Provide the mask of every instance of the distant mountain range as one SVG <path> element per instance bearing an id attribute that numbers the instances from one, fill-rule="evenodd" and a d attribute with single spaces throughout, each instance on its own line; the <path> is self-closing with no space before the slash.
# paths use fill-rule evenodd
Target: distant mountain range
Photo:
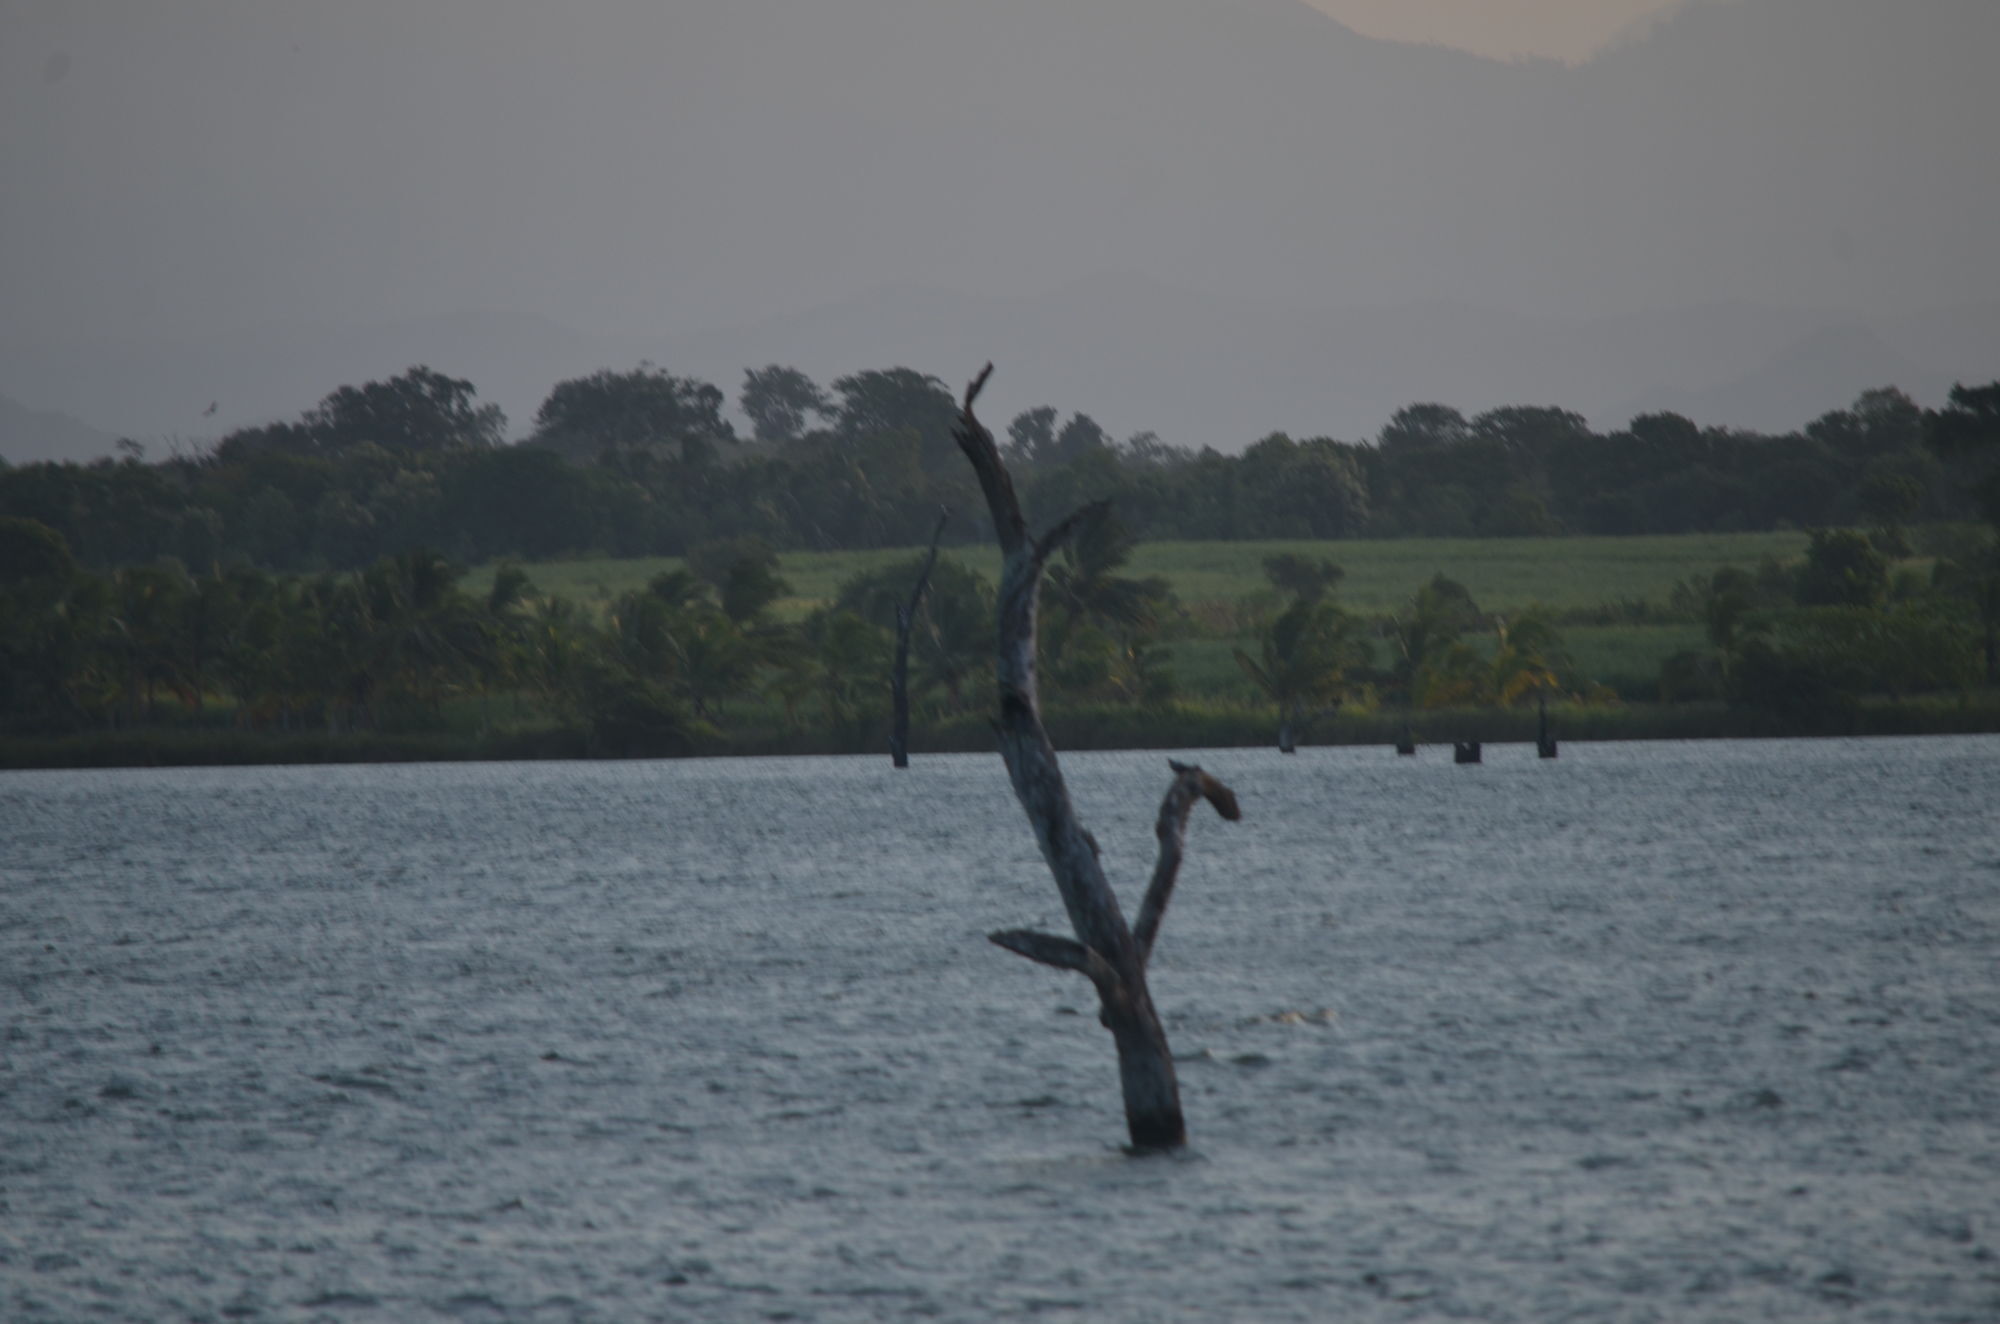
<path id="1" fill-rule="evenodd" d="M 1000 365 L 989 394 L 994 412 L 1045 403 L 1090 413 L 1118 434 L 1150 429 L 1171 443 L 1233 451 L 1273 431 L 1356 439 L 1372 438 L 1397 407 L 1437 400 L 1471 413 L 1505 404 L 1552 404 L 1576 410 L 1607 431 L 1643 412 L 1673 409 L 1706 424 L 1775 432 L 1793 429 L 1875 387 L 1897 385 L 1927 404 L 1940 404 L 1953 381 L 2000 378 L 2000 301 L 1931 313 L 1863 320 L 1812 311 L 1725 304 L 1614 318 L 1567 319 L 1448 305 L 1343 312 L 1197 294 L 1126 276 L 1083 281 L 1043 296 L 1002 299 L 902 288 L 743 330 L 675 341 L 658 357 L 736 389 L 743 368 L 771 361 L 794 363 L 822 380 L 879 362 L 903 363 L 937 374 L 955 389 L 988 357 Z"/>
<path id="2" fill-rule="evenodd" d="M 1362 38 L 1294 0 L 690 0 L 685 5 L 592 7 L 591 41 L 536 50 L 535 86 L 569 90 L 526 113 L 502 67 L 459 89 L 452 116 L 454 170 L 510 200 L 481 214 L 476 238 L 429 256 L 507 307 L 551 310 L 305 326 L 122 343 L 12 335 L 0 342 L 0 392 L 140 437 L 196 434 L 297 413 L 333 387 L 422 363 L 471 379 L 525 431 L 546 389 L 562 376 L 649 359 L 735 390 L 744 367 L 789 361 L 822 379 L 861 367 L 909 364 L 955 383 L 996 359 L 995 410 L 1047 402 L 1177 443 L 1234 449 L 1272 430 L 1363 437 L 1407 402 L 1564 404 L 1610 427 L 1642 409 L 1676 408 L 1706 423 L 1779 430 L 1889 383 L 1935 402 L 1952 381 L 2000 378 L 2000 172 L 1991 164 L 1991 126 L 2000 124 L 2000 5 L 1987 0 L 1742 0 L 1693 3 L 1588 64 L 1506 63 Z M 278 180 L 218 167 L 204 215 L 254 214 Z M 596 334 L 558 270 L 650 334 Z M 386 161 L 417 148 L 342 102 Z M 471 54 L 445 42 L 421 66 L 441 86 Z M 344 271 L 349 283 L 423 277 L 385 259 Z M 431 103 L 401 104 L 390 81 L 378 113 L 420 123 Z M 337 226 L 345 192 L 293 224 Z M 615 277 L 585 261 L 598 242 Z M 508 50 L 502 14 L 487 50 Z"/>
<path id="3" fill-rule="evenodd" d="M 115 455 L 117 439 L 61 412 L 34 410 L 6 396 L 0 396 L 0 460 L 12 465 L 52 461 L 86 462 Z"/>
<path id="4" fill-rule="evenodd" d="M 253 422 L 294 417 L 336 386 L 389 376 L 418 361 L 469 380 L 507 411 L 515 436 L 525 432 L 553 383 L 603 367 L 626 369 L 644 360 L 718 383 L 733 400 L 745 369 L 775 362 L 797 365 L 824 383 L 857 369 L 904 364 L 937 375 L 955 390 L 989 357 L 999 366 L 988 400 L 996 418 L 1041 403 L 1089 413 L 1120 436 L 1146 429 L 1175 444 L 1234 451 L 1273 431 L 1367 439 L 1404 403 L 1437 400 L 1473 413 L 1504 404 L 1553 404 L 1576 410 L 1607 431 L 1638 413 L 1672 409 L 1704 423 L 1775 432 L 1793 429 L 1875 387 L 1897 385 L 1927 404 L 1941 404 L 1952 382 L 2000 379 L 2000 302 L 1863 322 L 1814 311 L 1725 304 L 1640 316 L 1567 320 L 1448 305 L 1345 313 L 1194 293 L 1131 277 L 1098 277 L 1039 296 L 992 298 L 905 287 L 742 328 L 649 341 L 587 336 L 541 318 L 483 314 L 354 330 L 276 329 L 239 341 L 135 345 L 7 358 L 50 395 L 153 445 L 191 444 Z M 110 454 L 113 433 L 17 406 L 0 413 L 0 456 L 12 461 Z"/>

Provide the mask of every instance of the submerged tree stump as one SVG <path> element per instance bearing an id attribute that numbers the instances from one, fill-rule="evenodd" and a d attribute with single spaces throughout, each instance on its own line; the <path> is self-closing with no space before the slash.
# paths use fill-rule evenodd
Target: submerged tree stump
<path id="1" fill-rule="evenodd" d="M 1136 921 L 1129 928 L 1102 869 L 1095 841 L 1079 823 L 1039 711 L 1036 662 L 1037 603 L 1041 578 L 1048 558 L 1087 521 L 1102 517 L 1109 504 L 1100 502 L 1070 514 L 1039 540 L 1029 533 L 1010 477 L 989 431 L 977 420 L 973 405 L 993 369 L 989 363 L 967 388 L 954 434 L 980 482 L 1004 557 L 998 600 L 998 739 L 1011 782 L 1060 892 L 1074 932 L 1074 939 L 1022 930 L 992 933 L 989 941 L 1040 963 L 1084 974 L 1099 992 L 1101 1023 L 1111 1032 L 1116 1047 L 1129 1135 L 1135 1150 L 1160 1150 L 1184 1145 L 1186 1134 L 1172 1058 L 1147 986 L 1146 967 L 1180 869 L 1187 820 L 1196 800 L 1207 799 L 1226 820 L 1240 817 L 1234 793 L 1199 767 L 1170 762 L 1173 776 L 1156 820 L 1159 856 Z"/>
<path id="2" fill-rule="evenodd" d="M 892 667 L 892 723 L 891 744 L 892 766 L 900 770 L 908 767 L 908 734 L 909 726 L 908 667 L 911 633 L 938 556 L 940 539 L 950 513 L 947 508 L 941 510 L 922 569 L 907 603 L 898 605 L 896 611 L 896 642 Z"/>

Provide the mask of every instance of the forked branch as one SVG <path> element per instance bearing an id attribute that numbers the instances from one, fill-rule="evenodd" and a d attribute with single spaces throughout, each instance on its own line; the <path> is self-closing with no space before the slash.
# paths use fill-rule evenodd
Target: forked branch
<path id="1" fill-rule="evenodd" d="M 1140 963 L 1148 963 L 1154 942 L 1173 892 L 1184 855 L 1184 843 L 1187 821 L 1196 800 L 1206 799 L 1226 821 L 1240 820 L 1240 808 L 1230 788 L 1197 766 L 1168 761 L 1176 776 L 1161 804 L 1155 830 L 1160 847 L 1156 866 L 1132 931 Z"/>

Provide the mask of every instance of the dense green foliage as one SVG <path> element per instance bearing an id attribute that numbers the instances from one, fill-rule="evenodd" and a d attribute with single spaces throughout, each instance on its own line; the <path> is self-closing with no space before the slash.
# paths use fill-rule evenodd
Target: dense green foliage
<path id="1" fill-rule="evenodd" d="M 742 402 L 758 436 L 737 440 L 718 389 L 646 367 L 559 383 L 525 445 L 500 445 L 504 423 L 466 384 L 419 367 L 387 382 L 340 388 L 298 421 L 237 433 L 200 457 L 0 470 L 0 731 L 12 739 L 232 730 L 246 739 L 421 740 L 452 733 L 485 749 L 628 755 L 773 748 L 872 748 L 881 742 L 894 612 L 919 570 L 912 553 L 939 509 L 979 510 L 949 434 L 955 406 L 937 382 L 904 369 L 858 373 L 826 389 L 776 364 L 748 374 Z M 1704 432 L 1671 416 L 1648 416 L 1605 438 L 1561 410 L 1506 409 L 1468 420 L 1442 405 L 1408 407 L 1369 445 L 1269 437 L 1238 457 L 1175 452 L 1146 437 L 1116 443 L 1087 416 L 1026 410 L 1010 425 L 1008 457 L 1030 509 L 1057 513 L 1109 496 L 1050 566 L 1042 597 L 1041 667 L 1053 717 L 1110 738 L 1145 713 L 1177 730 L 1218 722 L 1293 734 L 1330 713 L 1360 725 L 1398 715 L 1504 713 L 1550 700 L 1572 715 L 1636 700 L 1715 704 L 1816 730 L 1888 699 L 1960 695 L 1994 684 L 2000 641 L 2000 558 L 1989 535 L 1917 520 L 1972 511 L 2000 517 L 2000 383 L 1926 416 L 1896 392 L 1876 392 L 1784 439 Z M 993 624 L 991 537 L 962 512 L 950 528 L 973 549 L 940 559 L 912 637 L 918 721 L 957 740 L 981 721 Z M 532 571 L 504 560 L 471 578 L 459 566 L 517 555 L 541 559 Z M 589 549 L 652 559 L 558 560 Z M 1239 541 L 1174 544 L 1163 532 Z"/>
<path id="2" fill-rule="evenodd" d="M 297 420 L 238 431 L 206 450 L 163 460 L 0 468 L 0 515 L 33 519 L 58 532 L 82 564 L 102 569 L 172 556 L 193 568 L 241 565 L 294 572 L 353 570 L 417 546 L 435 546 L 461 563 L 574 555 L 670 556 L 721 538 L 756 538 L 780 550 L 888 548 L 921 543 L 940 505 L 962 512 L 947 540 L 984 546 L 979 503 L 949 435 L 955 402 L 939 381 L 904 368 L 856 373 L 826 387 L 777 364 L 748 372 L 739 397 L 755 436 L 738 439 L 721 388 L 646 365 L 556 383 L 523 444 L 501 445 L 506 423 L 467 383 L 419 366 L 386 381 L 340 387 Z M 1053 513 L 1109 497 L 1132 536 L 1145 541 L 1668 534 L 1853 526 L 1885 531 L 1911 522 L 1974 517 L 1995 491 L 1983 437 L 1999 407 L 1992 387 L 1961 391 L 1933 422 L 1901 392 L 1880 389 L 1781 437 L 1700 428 L 1675 414 L 1645 415 L 1604 436 L 1564 409 L 1505 407 L 1467 418 L 1443 404 L 1409 405 L 1367 442 L 1271 435 L 1236 455 L 1169 448 L 1147 434 L 1118 441 L 1093 419 L 1043 406 L 1021 412 L 1009 427 L 1008 459 L 1029 510 Z"/>
<path id="3" fill-rule="evenodd" d="M 719 540 L 588 607 L 539 590 L 528 571 L 506 564 L 472 580 L 434 552 L 412 551 L 349 573 L 278 577 L 247 567 L 193 574 L 171 561 L 98 572 L 77 566 L 51 530 L 20 520 L 0 522 L 0 544 L 15 550 L 0 588 L 0 731 L 14 741 L 95 731 L 112 740 L 204 730 L 297 745 L 308 736 L 382 743 L 455 734 L 465 749 L 625 755 L 778 748 L 874 749 L 882 739 L 894 609 L 916 578 L 920 558 L 906 551 L 850 574 L 830 592 L 802 603 L 780 558 L 755 540 Z M 1350 735 L 1383 713 L 1457 713 L 1516 710 L 1547 697 L 1572 714 L 1633 700 L 1722 701 L 1799 725 L 1859 711 L 1870 696 L 1965 695 L 1980 682 L 1981 578 L 1958 561 L 1937 560 L 1927 576 L 1899 575 L 1887 601 L 1808 606 L 1813 558 L 1688 573 L 1663 601 L 1614 603 L 1599 621 L 1590 610 L 1483 606 L 1464 584 L 1435 572 L 1383 612 L 1343 600 L 1346 576 L 1329 560 L 1287 551 L 1266 556 L 1269 585 L 1232 602 L 1187 603 L 1165 576 L 1134 575 L 1130 536 L 1105 519 L 1054 568 L 1044 606 L 1043 673 L 1053 715 L 1109 741 L 1147 713 L 1167 731 L 1212 725 L 1268 735 L 1336 714 Z M 975 565 L 944 555 L 914 629 L 912 672 L 920 732 L 962 743 L 982 722 L 992 653 L 993 585 Z"/>

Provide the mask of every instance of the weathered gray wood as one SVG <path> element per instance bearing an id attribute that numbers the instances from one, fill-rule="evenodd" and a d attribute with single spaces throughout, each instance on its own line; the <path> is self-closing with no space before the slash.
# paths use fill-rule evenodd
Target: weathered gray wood
<path id="1" fill-rule="evenodd" d="M 1057 758 L 1040 718 L 1036 662 L 1037 607 L 1040 582 L 1047 558 L 1090 520 L 1100 518 L 1108 503 L 1095 503 L 1067 516 L 1039 540 L 1031 536 L 1011 480 L 990 433 L 976 417 L 974 403 L 993 369 L 989 363 L 967 389 L 954 435 L 979 479 L 1003 554 L 997 617 L 998 743 L 1012 783 L 1068 912 L 1077 942 L 1017 930 L 991 935 L 992 942 L 1042 963 L 1091 976 L 1100 996 L 1100 1020 L 1114 1035 L 1130 1139 L 1141 1150 L 1171 1148 L 1185 1143 L 1185 1129 L 1172 1058 L 1146 983 L 1146 962 L 1178 873 L 1188 812 L 1197 798 L 1207 798 L 1228 818 L 1238 817 L 1233 794 L 1199 769 L 1174 765 L 1175 775 L 1160 816 L 1161 857 L 1141 913 L 1143 942 L 1129 929 L 1102 869 L 1095 843 L 1077 819 Z"/>
<path id="2" fill-rule="evenodd" d="M 988 934 L 989 942 L 1043 964 L 1084 974 L 1103 992 L 1116 990 L 1118 975 L 1095 951 L 1071 939 L 1025 930 L 1012 930 Z"/>
<path id="3" fill-rule="evenodd" d="M 1240 820 L 1240 810 L 1233 791 L 1198 767 L 1171 761 L 1169 765 L 1176 775 L 1162 803 L 1155 828 L 1159 851 L 1154 873 L 1132 929 L 1142 963 L 1150 961 L 1151 951 L 1178 876 L 1184 852 L 1184 841 L 1187 819 L 1196 800 L 1207 799 L 1225 820 Z"/>
<path id="4" fill-rule="evenodd" d="M 938 556 L 940 539 L 950 512 L 947 508 L 941 510 L 931 539 L 927 556 L 907 604 L 899 604 L 896 613 L 896 643 L 892 668 L 892 725 L 891 744 L 892 766 L 899 769 L 908 768 L 908 738 L 909 716 L 908 689 L 908 663 L 911 633 Z"/>

